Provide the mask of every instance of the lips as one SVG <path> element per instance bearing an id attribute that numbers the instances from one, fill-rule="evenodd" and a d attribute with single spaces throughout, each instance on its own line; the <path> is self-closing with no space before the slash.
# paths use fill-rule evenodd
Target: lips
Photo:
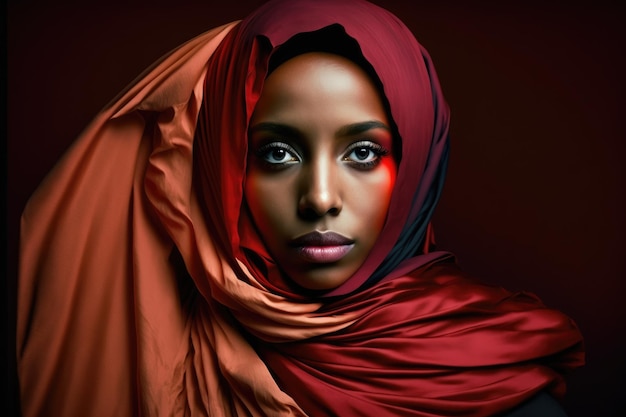
<path id="1" fill-rule="evenodd" d="M 316 263 L 330 263 L 340 261 L 354 246 L 354 241 L 340 234 L 328 231 L 324 232 L 315 231 L 298 237 L 290 242 L 290 246 L 294 247 L 299 256 L 306 261 Z"/>

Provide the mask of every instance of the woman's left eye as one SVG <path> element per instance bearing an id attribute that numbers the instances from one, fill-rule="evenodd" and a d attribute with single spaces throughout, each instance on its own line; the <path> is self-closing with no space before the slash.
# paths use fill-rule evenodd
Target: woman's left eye
<path id="1" fill-rule="evenodd" d="M 371 149 L 366 147 L 360 147 L 355 149 L 348 155 L 348 159 L 358 162 L 369 162 L 373 160 L 379 156 Z"/>
<path id="2" fill-rule="evenodd" d="M 380 158 L 388 153 L 388 151 L 377 143 L 366 141 L 361 141 L 351 145 L 347 151 L 343 160 L 347 162 L 355 164 L 358 168 L 367 168 L 375 166 L 380 162 Z"/>

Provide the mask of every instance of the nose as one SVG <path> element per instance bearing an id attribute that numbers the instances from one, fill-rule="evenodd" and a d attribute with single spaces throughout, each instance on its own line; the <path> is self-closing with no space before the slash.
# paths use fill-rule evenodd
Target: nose
<path id="1" fill-rule="evenodd" d="M 341 211 L 343 203 L 341 192 L 341 187 L 339 174 L 331 158 L 320 158 L 310 163 L 301 171 L 300 186 L 300 192 L 298 204 L 298 213 L 301 218 L 308 220 L 315 219 L 328 215 L 338 215 Z"/>

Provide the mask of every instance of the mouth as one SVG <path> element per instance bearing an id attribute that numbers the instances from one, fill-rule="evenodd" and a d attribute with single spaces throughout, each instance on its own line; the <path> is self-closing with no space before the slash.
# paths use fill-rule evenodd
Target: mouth
<path id="1" fill-rule="evenodd" d="M 292 240 L 289 245 L 296 249 L 297 254 L 306 261 L 314 263 L 332 263 L 341 260 L 354 246 L 354 241 L 338 233 L 328 231 L 324 232 L 314 231 L 298 237 Z"/>

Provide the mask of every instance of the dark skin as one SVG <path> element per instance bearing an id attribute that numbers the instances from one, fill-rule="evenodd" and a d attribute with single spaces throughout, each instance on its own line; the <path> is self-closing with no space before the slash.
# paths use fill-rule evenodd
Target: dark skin
<path id="1" fill-rule="evenodd" d="M 374 245 L 384 225 L 396 176 L 396 162 L 391 152 L 394 140 L 386 113 L 377 89 L 363 70 L 352 62 L 340 56 L 317 52 L 300 55 L 285 62 L 269 75 L 250 122 L 249 137 L 249 161 L 245 185 L 245 197 L 255 223 L 272 256 L 287 276 L 303 288 L 315 290 L 328 290 L 340 285 L 353 275 L 364 262 Z"/>

